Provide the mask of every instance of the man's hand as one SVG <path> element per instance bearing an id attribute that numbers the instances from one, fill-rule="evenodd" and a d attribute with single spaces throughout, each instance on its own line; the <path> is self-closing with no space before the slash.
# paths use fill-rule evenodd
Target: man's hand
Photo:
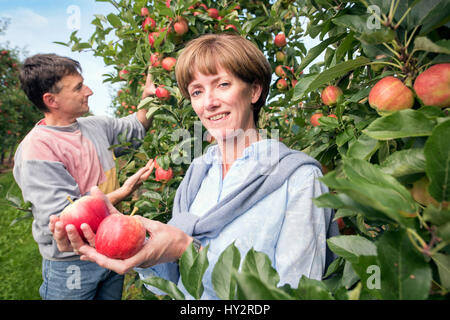
<path id="1" fill-rule="evenodd" d="M 142 95 L 141 99 L 145 99 L 145 98 L 155 94 L 156 90 L 156 87 L 152 79 L 152 74 L 151 76 L 150 70 L 150 66 L 147 75 L 146 82 L 144 86 Z M 140 108 L 142 109 L 139 109 L 136 115 L 138 120 L 140 121 L 147 131 L 149 129 L 151 125 L 152 119 L 147 119 L 147 110 L 144 108 Z"/>
<path id="2" fill-rule="evenodd" d="M 150 159 L 147 164 L 143 168 L 139 169 L 136 173 L 128 178 L 121 187 L 116 190 L 106 195 L 113 205 L 118 203 L 127 197 L 138 188 L 141 186 L 144 181 L 146 181 L 151 174 L 155 166 L 153 159 Z"/>

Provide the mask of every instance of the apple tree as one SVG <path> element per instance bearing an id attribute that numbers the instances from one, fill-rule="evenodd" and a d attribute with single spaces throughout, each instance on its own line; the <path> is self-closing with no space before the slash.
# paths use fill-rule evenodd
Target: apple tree
<path id="1" fill-rule="evenodd" d="M 74 32 L 66 45 L 76 51 L 91 50 L 116 70 L 104 76 L 104 82 L 120 83 L 121 87 L 113 101 L 114 112 L 120 117 L 145 107 L 154 122 L 138 151 L 123 143 L 130 153 L 119 159 L 121 179 L 134 172 L 149 159 L 157 157 L 158 166 L 173 170 L 173 179 L 161 181 L 156 177 L 145 183 L 143 190 L 129 201 L 128 206 L 139 208 L 138 214 L 164 221 L 169 220 L 175 191 L 193 157 L 201 154 L 212 141 L 199 123 L 188 101 L 183 99 L 177 86 L 172 64 L 187 41 L 205 33 L 235 32 L 250 39 L 265 53 L 274 71 L 273 82 L 266 106 L 261 111 L 259 127 L 267 129 L 268 137 L 280 139 L 289 147 L 306 152 L 320 161 L 326 174 L 321 180 L 331 191 L 313 200 L 317 206 L 335 208 L 342 235 L 328 239 L 328 245 L 338 256 L 321 281 L 299 276 L 299 287 L 277 286 L 279 277 L 264 254 L 251 250 L 242 259 L 233 245 L 224 251 L 212 274 L 218 296 L 224 299 L 438 299 L 446 297 L 450 288 L 449 227 L 450 136 L 449 99 L 450 85 L 449 2 L 444 0 L 425 1 L 377 0 L 344 1 L 336 0 L 221 1 L 169 0 L 102 0 L 112 3 L 117 10 L 109 15 L 96 15 L 92 23 L 97 29 L 88 40 L 82 40 Z M 185 288 L 198 299 L 202 282 L 186 278 L 195 273 L 200 278 L 207 262 L 204 249 L 199 255 L 189 250 L 179 264 Z M 162 91 L 140 102 L 141 91 L 147 72 L 151 73 L 155 83 Z M 166 291 L 173 299 L 184 298 L 179 289 L 156 277 L 145 281 Z M 306 39 L 314 39 L 316 44 L 307 49 Z M 255 270 L 250 265 L 256 261 L 262 267 Z M 227 285 L 220 281 L 225 276 Z"/>

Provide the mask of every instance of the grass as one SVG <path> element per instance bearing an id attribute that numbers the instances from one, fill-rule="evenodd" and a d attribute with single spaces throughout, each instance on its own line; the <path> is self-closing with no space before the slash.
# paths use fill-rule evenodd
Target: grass
<path id="1" fill-rule="evenodd" d="M 42 259 L 37 245 L 33 238 L 31 229 L 32 223 L 32 218 L 22 219 L 11 225 L 14 220 L 24 216 L 24 213 L 6 204 L 6 195 L 9 190 L 11 195 L 18 197 L 22 200 L 21 192 L 15 182 L 11 171 L 0 174 L 0 280 L 0 300 L 40 300 L 39 289 L 42 282 L 41 267 Z M 139 300 L 148 299 L 147 295 L 142 292 L 142 284 L 138 279 L 136 272 L 132 271 L 125 276 L 124 288 L 122 298 L 124 300 Z"/>
<path id="2" fill-rule="evenodd" d="M 21 220 L 11 226 L 11 222 L 25 214 L 5 204 L 4 198 L 12 185 L 11 193 L 16 196 L 21 198 L 21 194 L 20 190 L 15 184 L 11 171 L 0 175 L 0 277 L 0 300 L 35 300 L 40 299 L 38 291 L 42 280 L 41 271 L 41 257 L 37 245 L 32 236 L 31 229 L 32 219 L 27 219 Z"/>

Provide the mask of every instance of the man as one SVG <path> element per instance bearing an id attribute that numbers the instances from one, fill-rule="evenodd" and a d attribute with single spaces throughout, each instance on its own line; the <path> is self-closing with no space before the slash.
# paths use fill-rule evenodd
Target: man
<path id="1" fill-rule="evenodd" d="M 30 100 L 43 112 L 44 116 L 20 143 L 15 155 L 14 176 L 21 189 L 25 201 L 30 201 L 32 205 L 33 219 L 32 231 L 43 259 L 42 267 L 43 281 L 39 291 L 42 299 L 121 299 L 123 283 L 123 276 L 102 268 L 93 263 L 79 260 L 79 256 L 72 252 L 61 252 L 53 238 L 48 226 L 50 215 L 59 215 L 69 203 L 67 196 L 75 200 L 87 194 L 92 186 L 98 186 L 107 196 L 113 205 L 118 203 L 132 193 L 151 173 L 153 169 L 152 161 L 130 178 L 120 188 L 115 167 L 114 150 L 110 150 L 110 146 L 118 143 L 117 135 L 123 135 L 137 147 L 151 124 L 151 120 L 147 119 L 145 109 L 141 109 L 136 113 L 120 119 L 98 116 L 81 117 L 89 111 L 88 98 L 94 93 L 83 82 L 81 65 L 75 60 L 53 54 L 37 54 L 25 60 L 20 76 L 21 85 Z M 155 87 L 149 75 L 143 91 L 142 98 L 154 93 Z"/>

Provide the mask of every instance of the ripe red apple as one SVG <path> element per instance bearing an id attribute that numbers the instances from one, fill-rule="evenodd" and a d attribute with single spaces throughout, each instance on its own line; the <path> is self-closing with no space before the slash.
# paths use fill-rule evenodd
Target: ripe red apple
<path id="1" fill-rule="evenodd" d="M 168 71 L 172 71 L 175 66 L 176 62 L 176 59 L 173 57 L 167 57 L 162 60 L 161 64 L 164 69 Z"/>
<path id="2" fill-rule="evenodd" d="M 161 85 L 157 87 L 155 91 L 156 96 L 161 100 L 164 101 L 168 100 L 170 96 L 170 92 L 168 90 L 164 88 L 164 85 Z"/>
<path id="3" fill-rule="evenodd" d="M 283 47 L 285 46 L 287 42 L 286 43 L 286 38 L 284 33 L 280 33 L 275 36 L 274 43 L 277 47 Z"/>
<path id="4" fill-rule="evenodd" d="M 150 58 L 150 62 L 152 67 L 156 67 L 160 66 L 160 53 L 158 52 L 151 54 Z"/>
<path id="5" fill-rule="evenodd" d="M 326 105 L 330 106 L 336 104 L 337 101 L 339 97 L 343 95 L 343 94 L 342 90 L 338 87 L 329 85 L 331 86 L 328 86 L 322 91 L 321 96 L 322 102 Z"/>
<path id="6" fill-rule="evenodd" d="M 208 16 L 214 19 L 217 19 L 219 16 L 219 11 L 215 8 L 209 8 L 208 10 L 207 8 L 208 14 Z"/>
<path id="7" fill-rule="evenodd" d="M 414 83 L 414 89 L 418 97 L 425 106 L 434 106 L 443 108 L 450 107 L 450 63 L 444 63 L 432 66 L 418 76 Z"/>
<path id="8" fill-rule="evenodd" d="M 172 168 L 168 168 L 168 170 L 165 170 L 161 167 L 160 167 L 156 169 L 155 174 L 155 180 L 157 181 L 161 181 L 166 182 L 172 179 L 173 175 L 173 173 Z"/>
<path id="9" fill-rule="evenodd" d="M 408 87 L 404 85 L 402 81 L 392 76 L 388 76 L 377 82 L 370 92 L 368 100 L 371 107 L 377 110 L 378 113 L 382 114 L 410 108 L 414 105 L 414 99 L 413 92 Z"/>
<path id="10" fill-rule="evenodd" d="M 142 24 L 142 28 L 144 31 L 148 31 L 156 27 L 156 23 L 155 20 L 150 17 L 146 17 Z"/>
<path id="11" fill-rule="evenodd" d="M 64 227 L 70 224 L 74 225 L 81 237 L 85 240 L 83 233 L 80 227 L 82 223 L 87 223 L 95 234 L 100 224 L 109 214 L 108 208 L 103 198 L 92 196 L 84 196 L 79 199 L 73 202 L 64 209 L 60 215 L 60 221 L 63 223 Z"/>
<path id="12" fill-rule="evenodd" d="M 286 73 L 282 66 L 283 65 L 277 65 L 275 68 L 275 74 L 280 77 L 282 78 L 286 78 Z"/>
<path id="13" fill-rule="evenodd" d="M 338 119 L 336 115 L 334 114 L 330 114 L 326 117 L 330 117 L 333 118 Z"/>
<path id="14" fill-rule="evenodd" d="M 232 24 L 229 24 L 225 26 L 225 30 L 233 29 L 234 31 L 238 32 L 238 30 L 236 26 Z"/>
<path id="15" fill-rule="evenodd" d="M 125 80 L 127 79 L 127 75 L 129 72 L 128 70 L 124 69 L 123 69 L 119 71 L 119 77 L 121 80 Z"/>
<path id="16" fill-rule="evenodd" d="M 136 218 L 132 216 L 114 213 L 103 220 L 96 233 L 95 242 L 96 251 L 104 255 L 114 259 L 126 259 L 136 254 L 142 247 L 144 243 L 146 235 L 146 230 L 141 222 Z"/>
<path id="17" fill-rule="evenodd" d="M 174 23 L 173 27 L 175 31 L 175 33 L 179 35 L 183 35 L 188 32 L 189 28 L 186 19 L 182 18 L 183 17 L 178 17 L 177 20 L 178 21 Z"/>
<path id="18" fill-rule="evenodd" d="M 276 84 L 277 88 L 281 91 L 286 90 L 288 85 L 286 80 L 284 79 L 279 79 Z"/>
<path id="19" fill-rule="evenodd" d="M 320 122 L 319 124 L 318 119 L 322 117 L 324 115 L 321 113 L 316 113 L 311 116 L 310 121 L 314 128 L 315 127 L 319 125 L 320 125 Z"/>
<path id="20" fill-rule="evenodd" d="M 149 33 L 148 38 L 149 43 L 151 46 L 152 48 L 154 45 L 155 40 L 159 37 L 159 34 L 160 36 L 159 32 L 155 32 L 157 31 Z"/>
<path id="21" fill-rule="evenodd" d="M 149 12 L 148 8 L 144 7 L 142 8 L 141 9 L 141 16 L 148 16 L 149 14 Z"/>

